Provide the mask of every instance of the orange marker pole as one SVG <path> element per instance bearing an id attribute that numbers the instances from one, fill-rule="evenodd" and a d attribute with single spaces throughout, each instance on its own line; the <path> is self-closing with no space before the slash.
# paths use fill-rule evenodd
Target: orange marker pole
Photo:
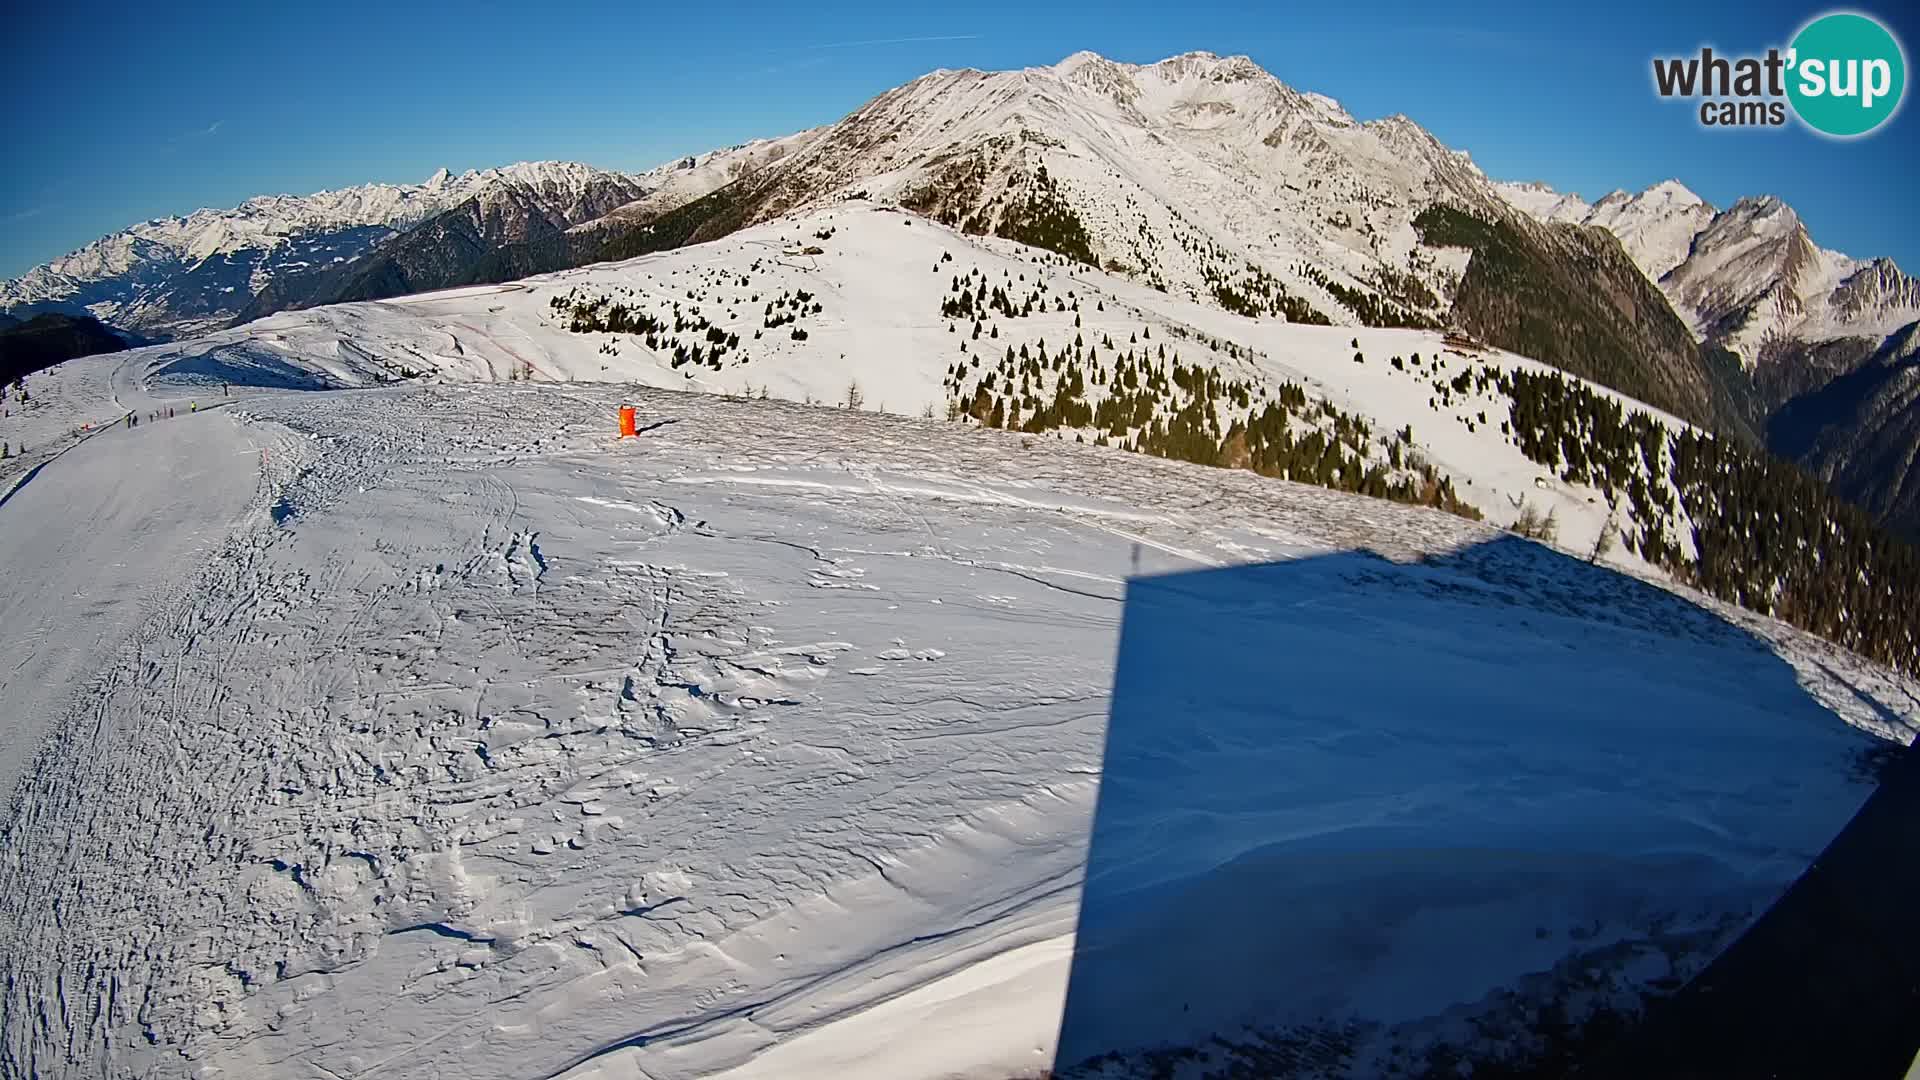
<path id="1" fill-rule="evenodd" d="M 633 437 L 637 436 L 636 427 L 636 417 L 635 408 L 630 405 L 622 405 L 619 410 L 619 437 Z"/>

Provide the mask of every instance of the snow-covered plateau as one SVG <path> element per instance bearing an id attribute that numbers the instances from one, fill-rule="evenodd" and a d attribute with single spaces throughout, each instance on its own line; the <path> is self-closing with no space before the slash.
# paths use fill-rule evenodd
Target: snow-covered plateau
<path id="1" fill-rule="evenodd" d="M 29 451 L 0 483 L 0 784 L 11 792 L 0 833 L 0 1075 L 28 1077 L 920 1078 L 1132 1075 L 1146 1063 L 1192 1076 L 1293 1038 L 1299 1075 L 1371 1076 L 1445 1045 L 1495 1055 L 1525 1046 L 1530 1016 L 1630 1009 L 1696 973 L 1794 881 L 1872 792 L 1872 751 L 1920 729 L 1920 686 L 1784 625 L 1662 582 L 1629 553 L 1588 561 L 1607 514 L 1588 488 L 1538 473 L 1467 389 L 1432 399 L 1462 373 L 1539 367 L 1499 351 L 1450 351 L 1438 334 L 1259 322 L 910 215 L 851 202 L 670 253 L 484 288 L 284 314 L 199 339 L 74 361 L 29 377 L 33 403 L 0 421 Z M 1487 521 L 1101 445 L 1092 426 L 1023 434 L 947 418 L 1004 356 L 1066 354 L 1089 374 L 1162 347 L 1246 390 L 1247 410 L 1291 387 L 1369 425 L 1367 460 L 1418 450 Z M 1561 514 L 1560 549 L 1499 530 L 1529 498 Z M 1021 315 L 949 316 L 959 292 L 1041 298 Z M 1066 361 L 1012 377 L 1058 392 Z M 619 404 L 637 406 L 639 436 L 614 437 Z"/>

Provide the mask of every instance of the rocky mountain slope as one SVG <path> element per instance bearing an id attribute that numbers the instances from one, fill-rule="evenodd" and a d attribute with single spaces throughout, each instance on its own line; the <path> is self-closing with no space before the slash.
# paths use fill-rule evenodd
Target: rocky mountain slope
<path id="1" fill-rule="evenodd" d="M 639 175 L 647 193 L 603 217 L 577 225 L 573 231 L 586 236 L 604 238 L 632 224 L 642 224 L 709 194 L 733 182 L 776 163 L 810 143 L 823 129 L 815 128 L 778 138 L 757 140 L 680 159 Z"/>
<path id="2" fill-rule="evenodd" d="M 1879 340 L 1920 317 L 1920 285 L 1887 259 L 1857 259 L 1818 247 L 1794 210 L 1774 196 L 1747 197 L 1720 211 L 1670 179 L 1637 194 L 1616 191 L 1593 205 L 1539 184 L 1499 184 L 1494 187 L 1509 203 L 1541 221 L 1601 226 L 1616 235 L 1647 276 L 1659 285 L 1704 343 L 1733 351 L 1751 368 L 1781 345 L 1852 337 Z"/>
<path id="3" fill-rule="evenodd" d="M 459 284 L 476 275 L 487 278 L 520 276 L 535 269 L 499 260 L 500 253 L 555 242 L 576 224 L 596 219 L 643 196 L 649 190 L 637 179 L 582 167 L 564 178 L 538 177 L 487 185 L 470 197 L 378 245 L 357 259 L 279 278 L 262 290 L 236 317 L 243 322 L 276 311 L 345 301 L 391 297 Z"/>
<path id="4" fill-rule="evenodd" d="M 1767 441 L 1776 452 L 1800 462 L 1854 502 L 1920 541 L 1920 324 L 1912 324 L 1892 336 L 1864 362 L 1816 389 L 1791 400 L 1770 418 Z"/>
<path id="5" fill-rule="evenodd" d="M 1920 312 L 1920 283 L 1886 259 L 1859 260 L 1819 247 L 1793 209 L 1772 196 L 1744 198 L 1725 210 L 1717 210 L 1673 180 L 1634 195 L 1616 191 L 1593 205 L 1538 184 L 1501 184 L 1496 188 L 1509 202 L 1543 222 L 1597 225 L 1615 234 L 1640 268 L 1657 283 L 1708 351 L 1738 359 L 1738 368 L 1721 379 L 1751 426 L 1766 433 L 1767 447 L 1826 478 L 1837 493 L 1879 514 L 1893 527 L 1920 537 L 1920 510 L 1914 502 L 1916 435 L 1901 404 L 1904 367 Z"/>

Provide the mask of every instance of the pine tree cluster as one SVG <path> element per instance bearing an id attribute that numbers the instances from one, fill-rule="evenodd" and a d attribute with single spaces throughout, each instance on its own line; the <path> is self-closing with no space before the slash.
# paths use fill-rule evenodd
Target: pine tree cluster
<path id="1" fill-rule="evenodd" d="M 1085 265 L 1098 267 L 1089 232 L 1045 167 L 1041 164 L 1027 190 L 1026 198 L 1007 206 L 994 230 L 996 235 L 1020 243 L 1053 251 Z"/>
<path id="2" fill-rule="evenodd" d="M 715 324 L 699 307 L 717 287 L 742 291 L 750 289 L 750 277 L 730 271 L 709 271 L 701 278 L 697 288 L 686 289 L 686 301 L 672 300 L 661 308 L 649 307 L 643 295 L 628 287 L 617 287 L 614 294 L 589 295 L 578 286 L 550 298 L 549 305 L 570 333 L 615 335 L 599 347 L 602 354 L 618 356 L 621 335 L 632 336 L 654 353 L 667 357 L 671 368 L 706 367 L 718 372 L 728 363 L 743 364 L 748 358 L 740 353 L 740 333 Z M 783 291 L 763 304 L 761 329 L 753 333 L 757 339 L 764 330 L 790 326 L 789 337 L 796 341 L 806 341 L 807 331 L 797 324 L 801 319 L 823 313 L 823 305 L 807 290 Z M 736 307 L 725 313 L 737 326 L 742 320 Z M 760 294 L 749 294 L 746 301 L 761 304 Z"/>
<path id="3" fill-rule="evenodd" d="M 1108 332 L 1089 340 L 1079 321 L 1079 300 L 1048 295 L 1044 280 L 1036 282 L 1032 297 L 1036 308 L 1075 313 L 1073 341 L 1054 348 L 1044 341 L 1005 346 L 998 360 L 967 350 L 967 342 L 980 340 L 995 316 L 1017 318 L 1026 312 L 976 270 L 954 276 L 942 306 L 943 317 L 975 320 L 960 359 L 949 366 L 945 380 L 949 419 L 968 418 L 985 426 L 1036 434 L 1073 432 L 1074 438 L 1167 458 L 1230 468 L 1403 502 L 1434 506 L 1477 520 L 1481 516 L 1414 447 L 1410 428 L 1376 442 L 1368 421 L 1308 397 L 1303 387 L 1288 382 L 1272 389 L 1225 375 L 1216 364 L 1186 362 L 1146 324 L 1117 345 Z M 1200 337 L 1198 343 L 1211 352 L 1239 357 L 1241 347 Z M 1192 333 L 1178 327 L 1161 329 L 1162 338 L 1195 340 Z"/>
<path id="4" fill-rule="evenodd" d="M 1666 423 L 1556 373 L 1513 371 L 1499 378 L 1510 398 L 1513 439 L 1527 456 L 1572 482 L 1592 484 L 1612 497 L 1625 494 L 1622 546 L 1719 599 L 1787 622 L 1905 673 L 1920 675 L 1920 552 L 1874 522 L 1864 511 L 1833 496 L 1820 481 L 1787 462 L 1690 429 L 1675 434 Z M 1681 512 L 1690 526 L 1693 556 L 1675 538 L 1682 526 Z"/>
<path id="5" fill-rule="evenodd" d="M 1295 272 L 1326 290 L 1343 306 L 1350 310 L 1367 327 L 1409 327 L 1419 329 L 1434 329 L 1439 327 L 1438 320 L 1394 302 L 1386 297 L 1351 287 L 1331 277 L 1319 268 L 1305 263 L 1295 265 Z"/>
<path id="6" fill-rule="evenodd" d="M 1203 274 L 1215 300 L 1226 310 L 1252 318 L 1280 316 L 1289 322 L 1319 325 L 1332 325 L 1330 319 L 1304 299 L 1290 293 L 1281 281 L 1260 267 L 1247 263 L 1242 272 L 1231 277 L 1222 275 L 1211 263 L 1203 266 Z"/>

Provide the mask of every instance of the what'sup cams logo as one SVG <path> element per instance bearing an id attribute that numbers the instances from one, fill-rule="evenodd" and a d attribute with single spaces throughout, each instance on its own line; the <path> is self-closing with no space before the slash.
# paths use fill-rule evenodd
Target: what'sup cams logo
<path id="1" fill-rule="evenodd" d="M 1661 98 L 1699 99 L 1698 122 L 1707 127 L 1779 127 L 1787 122 L 1789 108 L 1809 129 L 1834 138 L 1864 136 L 1885 124 L 1897 111 L 1904 96 L 1906 61 L 1901 44 L 1881 22 L 1865 14 L 1837 12 L 1817 17 L 1800 29 L 1786 49 L 1769 48 L 1764 56 L 1726 57 L 1704 47 L 1697 56 L 1655 58 L 1652 62 L 1655 88 Z"/>

